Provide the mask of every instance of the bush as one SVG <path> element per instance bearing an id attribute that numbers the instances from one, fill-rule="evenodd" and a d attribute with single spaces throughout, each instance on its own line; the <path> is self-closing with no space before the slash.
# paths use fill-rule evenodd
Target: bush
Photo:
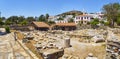
<path id="1" fill-rule="evenodd" d="M 97 26 L 95 25 L 99 24 L 99 20 L 96 18 L 97 19 L 92 19 L 94 20 L 89 23 L 93 26 Z"/>
<path id="2" fill-rule="evenodd" d="M 50 25 L 55 24 L 55 22 L 53 21 L 48 21 L 47 23 Z"/>
<path id="3" fill-rule="evenodd" d="M 104 25 L 107 26 L 111 23 L 108 22 L 104 22 Z"/>
<path id="4" fill-rule="evenodd" d="M 10 33 L 10 29 L 7 25 L 7 27 L 5 27 L 6 33 Z"/>
<path id="5" fill-rule="evenodd" d="M 72 18 L 68 21 L 69 23 L 74 22 L 74 18 L 73 20 Z"/>
<path id="6" fill-rule="evenodd" d="M 120 25 L 120 18 L 118 18 L 116 23 L 118 24 L 116 25 Z"/>
<path id="7" fill-rule="evenodd" d="M 102 24 L 106 23 L 104 21 L 100 21 L 101 25 Z"/>

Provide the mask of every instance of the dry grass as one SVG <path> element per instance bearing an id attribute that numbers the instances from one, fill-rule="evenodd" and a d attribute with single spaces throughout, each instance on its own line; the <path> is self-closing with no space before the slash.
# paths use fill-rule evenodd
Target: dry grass
<path id="1" fill-rule="evenodd" d="M 34 40 L 31 40 L 29 41 L 33 44 L 34 44 L 38 43 Z"/>
<path id="2" fill-rule="evenodd" d="M 31 42 L 30 40 L 30 42 L 25 44 L 36 56 L 40 59 L 43 59 L 41 55 L 37 52 L 35 48 Z"/>
<path id="3" fill-rule="evenodd" d="M 21 40 L 25 37 L 24 36 L 22 33 L 19 32 L 15 32 L 17 33 L 17 37 L 20 41 Z"/>
<path id="4" fill-rule="evenodd" d="M 80 57 L 80 59 L 83 59 L 88 56 L 89 53 L 93 53 L 93 55 L 99 59 L 103 59 L 105 57 L 106 53 L 105 52 L 105 48 L 101 47 L 87 47 L 83 49 L 79 49 L 75 51 L 67 52 L 66 54 L 72 55 Z"/>
<path id="5" fill-rule="evenodd" d="M 99 59 L 104 59 L 106 54 L 106 50 L 105 52 L 106 48 L 105 44 L 104 44 L 100 46 L 86 45 L 74 45 L 73 47 L 65 49 L 65 54 L 76 56 L 80 58 L 81 59 L 83 59 L 88 56 L 89 53 L 93 53 L 93 55 Z"/>
<path id="6" fill-rule="evenodd" d="M 10 30 L 10 32 L 16 32 L 16 30 Z"/>
<path id="7" fill-rule="evenodd" d="M 39 59 L 43 59 L 39 53 L 38 53 L 33 45 L 33 44 L 37 43 L 33 40 L 29 40 L 31 41 L 29 43 L 25 43 L 26 47 L 28 47 Z M 22 33 L 15 31 L 17 34 L 18 39 L 21 40 L 25 37 L 24 36 Z"/>

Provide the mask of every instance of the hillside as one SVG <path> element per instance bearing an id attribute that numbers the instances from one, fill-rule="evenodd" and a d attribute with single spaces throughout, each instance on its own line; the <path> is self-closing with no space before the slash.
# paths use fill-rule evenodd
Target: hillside
<path id="1" fill-rule="evenodd" d="M 58 16 L 67 15 L 81 15 L 83 12 L 75 10 L 73 10 L 71 11 L 65 12 L 61 14 L 56 15 Z"/>

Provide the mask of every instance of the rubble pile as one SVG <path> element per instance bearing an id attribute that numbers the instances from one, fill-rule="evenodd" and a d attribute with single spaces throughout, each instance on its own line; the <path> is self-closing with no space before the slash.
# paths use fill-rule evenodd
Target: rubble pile
<path id="1" fill-rule="evenodd" d="M 120 33 L 116 30 L 120 30 L 118 29 L 110 29 L 108 30 L 107 43 L 107 47 L 106 52 L 107 50 L 107 54 L 106 58 L 113 59 L 119 59 L 120 57 L 120 34 L 119 36 Z"/>
<path id="2" fill-rule="evenodd" d="M 74 55 L 70 55 L 66 53 L 65 52 L 65 51 L 69 51 L 69 52 L 73 49 L 75 49 L 76 44 L 73 43 L 77 43 L 78 46 L 78 48 L 80 43 L 86 46 L 87 46 L 86 44 L 87 42 L 89 46 L 89 43 L 92 47 L 92 45 L 91 43 L 95 42 L 93 43 L 105 42 L 106 32 L 105 30 L 101 30 L 89 29 L 84 29 L 84 30 L 68 31 L 55 30 L 51 31 L 36 31 L 26 32 L 22 32 L 24 35 L 23 43 L 34 41 L 36 43 L 32 43 L 34 47 L 35 47 L 37 52 L 42 55 L 44 59 L 45 59 L 49 58 L 48 59 L 52 58 L 53 59 L 60 58 L 60 57 L 64 59 L 70 58 L 71 59 L 77 59 L 81 58 L 76 56 L 76 58 Z M 93 45 L 95 45 L 94 43 Z M 57 57 L 54 57 L 55 56 Z"/>
<path id="3" fill-rule="evenodd" d="M 101 30 L 91 29 L 83 29 L 85 30 L 73 31 L 75 32 L 70 32 L 69 35 L 71 37 L 80 38 L 78 40 L 81 42 L 89 43 L 92 42 L 98 43 L 99 42 L 105 42 L 107 34 L 107 31 L 106 30 L 102 30 L 101 28 Z"/>

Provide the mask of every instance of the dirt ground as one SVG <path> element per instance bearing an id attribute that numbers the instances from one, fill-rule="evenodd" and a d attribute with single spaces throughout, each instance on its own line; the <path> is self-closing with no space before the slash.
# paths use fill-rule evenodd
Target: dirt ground
<path id="1" fill-rule="evenodd" d="M 73 47 L 67 48 L 66 47 L 64 54 L 72 55 L 80 58 L 80 59 L 84 59 L 86 57 L 88 57 L 86 56 L 90 53 L 94 53 L 92 54 L 99 59 L 104 59 L 106 54 L 106 53 L 105 49 L 106 51 L 105 43 L 96 43 L 98 44 L 94 43 L 85 43 L 79 42 L 75 40 L 71 40 L 71 46 Z"/>

